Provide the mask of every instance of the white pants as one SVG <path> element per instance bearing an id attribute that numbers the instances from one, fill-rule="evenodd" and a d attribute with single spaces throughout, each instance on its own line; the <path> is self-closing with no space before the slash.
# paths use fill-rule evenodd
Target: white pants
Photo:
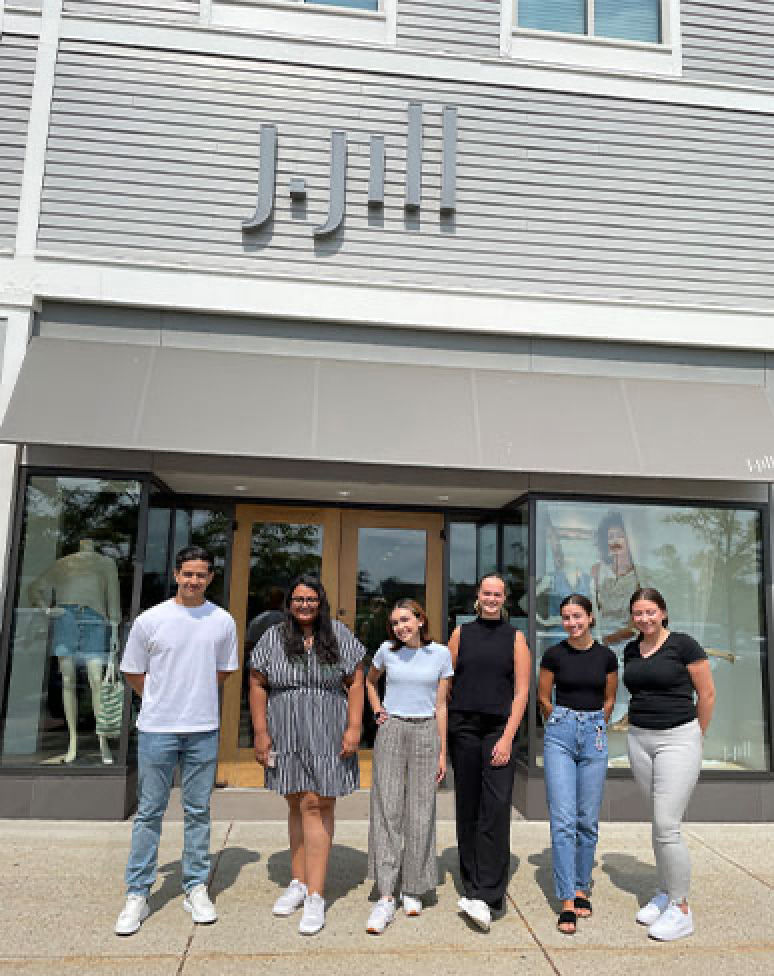
<path id="1" fill-rule="evenodd" d="M 681 821 L 699 776 L 702 759 L 702 736 L 698 720 L 674 728 L 663 730 L 653 730 L 630 726 L 628 734 L 628 753 L 634 778 L 645 795 L 651 810 L 653 847 L 659 876 L 660 889 L 666 892 L 671 900 L 679 902 L 688 897 L 690 886 L 690 856 L 681 836 Z"/>

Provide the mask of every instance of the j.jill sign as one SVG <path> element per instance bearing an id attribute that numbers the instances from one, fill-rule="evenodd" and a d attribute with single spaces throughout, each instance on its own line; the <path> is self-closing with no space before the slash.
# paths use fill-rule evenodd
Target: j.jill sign
<path id="1" fill-rule="evenodd" d="M 271 219 L 275 207 L 276 188 L 278 132 L 276 125 L 264 124 L 260 130 L 260 161 L 258 199 L 254 214 L 242 223 L 243 232 L 249 233 L 265 226 Z M 330 169 L 327 219 L 312 231 L 317 238 L 335 233 L 342 224 L 345 208 L 347 172 L 347 132 L 333 129 L 331 136 Z M 422 155 L 423 111 L 421 103 L 411 101 L 408 106 L 407 123 L 404 210 L 410 213 L 420 211 L 422 192 Z M 447 106 L 442 109 L 442 140 L 441 185 L 439 208 L 442 217 L 451 217 L 456 209 L 456 170 L 457 108 Z M 370 158 L 368 194 L 368 209 L 377 211 L 384 209 L 385 166 L 386 156 L 384 135 L 371 135 L 369 140 Z M 289 180 L 288 191 L 291 200 L 298 203 L 307 200 L 306 182 L 303 178 L 294 176 Z"/>

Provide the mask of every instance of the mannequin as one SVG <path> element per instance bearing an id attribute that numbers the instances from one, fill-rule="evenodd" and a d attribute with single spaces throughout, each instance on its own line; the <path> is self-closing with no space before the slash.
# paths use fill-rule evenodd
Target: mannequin
<path id="1" fill-rule="evenodd" d="M 118 655 L 121 611 L 118 572 L 115 560 L 97 552 L 93 539 L 85 538 L 80 541 L 78 550 L 59 559 L 29 587 L 33 603 L 49 616 L 52 653 L 57 658 L 61 675 L 64 712 L 69 734 L 68 749 L 60 761 L 71 764 L 77 758 L 77 667 L 79 663 L 85 666 L 92 696 L 92 706 L 96 722 L 103 671 L 110 655 Z M 113 760 L 106 737 L 98 736 L 102 763 L 111 764 Z"/>

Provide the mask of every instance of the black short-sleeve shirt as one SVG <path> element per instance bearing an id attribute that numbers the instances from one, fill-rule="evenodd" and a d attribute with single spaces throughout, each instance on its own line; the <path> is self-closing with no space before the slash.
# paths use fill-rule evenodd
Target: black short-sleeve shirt
<path id="1" fill-rule="evenodd" d="M 555 677 L 555 692 L 556 704 L 579 711 L 597 711 L 603 708 L 605 688 L 608 674 L 618 671 L 618 662 L 616 656 L 610 648 L 596 641 L 587 650 L 578 650 L 572 647 L 566 639 L 548 648 L 541 659 L 541 667 L 553 673 Z"/>
<path id="2" fill-rule="evenodd" d="M 695 691 L 687 665 L 707 658 L 706 653 L 691 636 L 679 632 L 671 632 L 658 651 L 648 657 L 641 657 L 639 638 L 628 643 L 624 650 L 624 683 L 631 694 L 629 713 L 630 724 L 646 729 L 663 730 L 686 724 L 696 718 Z"/>

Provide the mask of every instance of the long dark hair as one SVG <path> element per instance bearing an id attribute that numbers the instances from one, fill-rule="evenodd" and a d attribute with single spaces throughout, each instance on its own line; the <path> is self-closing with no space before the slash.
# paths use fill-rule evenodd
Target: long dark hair
<path id="1" fill-rule="evenodd" d="M 283 642 L 286 654 L 291 661 L 305 661 L 305 653 L 302 630 L 291 610 L 292 595 L 298 586 L 304 586 L 313 590 L 319 598 L 318 615 L 314 622 L 314 650 L 321 664 L 330 665 L 338 664 L 339 652 L 338 642 L 333 630 L 330 607 L 325 591 L 319 579 L 314 576 L 302 574 L 292 581 L 285 594 L 284 607 L 285 618 L 281 625 Z"/>

